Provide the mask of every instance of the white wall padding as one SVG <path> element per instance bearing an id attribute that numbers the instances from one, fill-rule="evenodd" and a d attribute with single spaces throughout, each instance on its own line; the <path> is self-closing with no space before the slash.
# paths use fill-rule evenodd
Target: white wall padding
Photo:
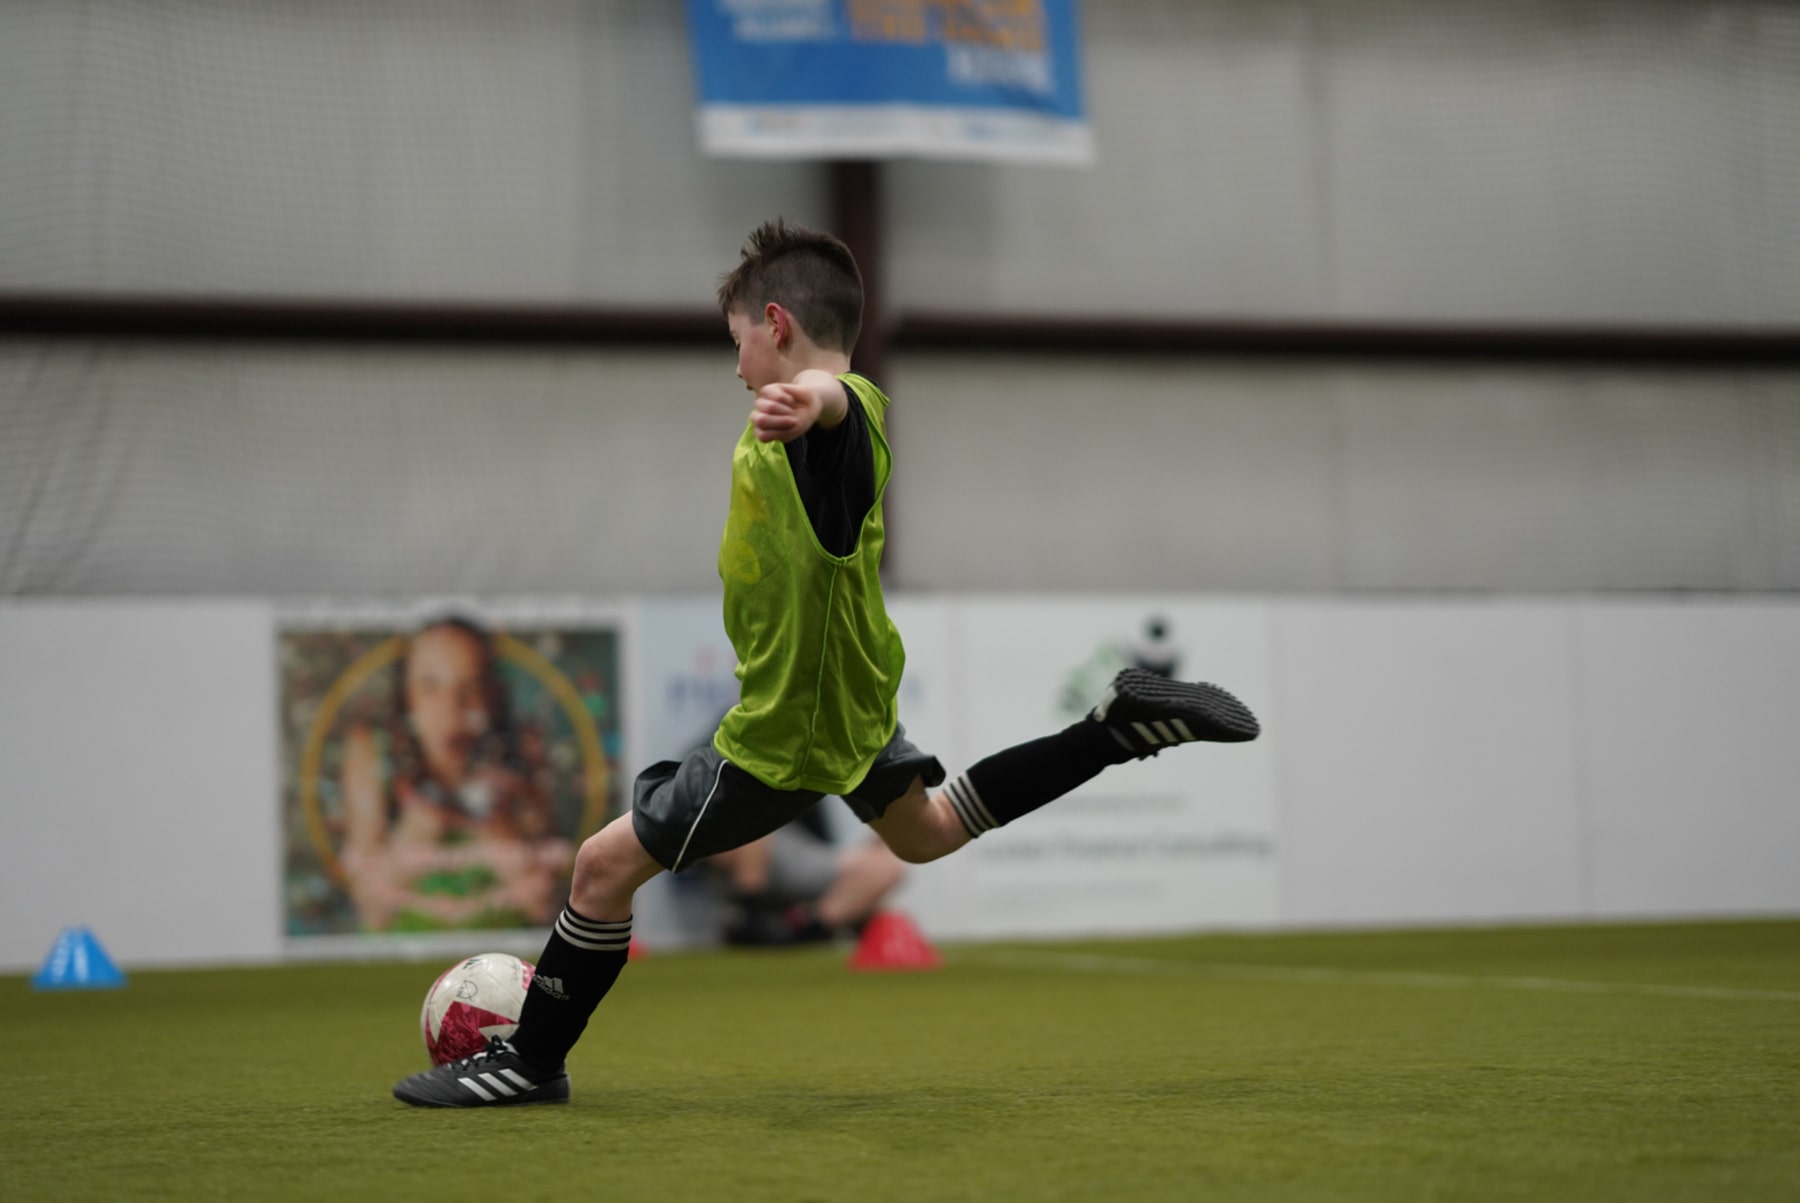
<path id="1" fill-rule="evenodd" d="M 267 603 L 243 601 L 140 601 L 0 604 L 0 855 L 0 973 L 37 967 L 64 926 L 90 926 L 112 956 L 128 964 L 273 960 L 278 950 L 282 924 L 280 815 L 277 800 L 275 626 Z"/>

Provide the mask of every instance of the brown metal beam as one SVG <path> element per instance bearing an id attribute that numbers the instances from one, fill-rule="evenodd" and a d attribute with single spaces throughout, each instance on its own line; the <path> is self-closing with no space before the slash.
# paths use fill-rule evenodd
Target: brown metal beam
<path id="1" fill-rule="evenodd" d="M 1285 358 L 1377 358 L 1402 360 L 1663 362 L 1767 364 L 1800 364 L 1800 327 L 1760 327 L 1447 324 L 1156 319 L 890 311 L 880 295 L 882 264 L 878 240 L 859 233 L 859 256 L 877 281 L 858 356 L 858 367 L 879 381 L 892 351 L 949 350 L 1100 354 L 1117 352 Z M 0 295 L 0 337 L 139 338 L 157 340 L 349 342 L 717 347 L 723 337 L 716 309 L 566 305 L 484 305 L 12 293 Z M 880 220 L 872 204 L 861 206 L 847 184 L 843 218 L 848 229 L 852 211 Z"/>
<path id="2" fill-rule="evenodd" d="M 1075 353 L 1159 353 L 1175 355 L 1238 355 L 1292 358 L 1345 358 L 1649 362 L 1800 363 L 1800 327 L 1686 327 L 1249 321 L 1245 320 L 1175 320 L 932 313 L 906 313 L 897 324 L 894 341 L 905 348 Z"/>
<path id="3" fill-rule="evenodd" d="M 95 296 L 0 294 L 0 336 L 135 338 L 159 340 L 351 342 L 595 345 L 720 345 L 728 339 L 716 309 L 360 302 L 327 300 L 303 301 L 263 298 Z"/>
<path id="4" fill-rule="evenodd" d="M 835 161 L 830 164 L 830 200 L 833 232 L 846 243 L 857 261 L 863 278 L 864 316 L 862 331 L 854 356 L 856 370 L 876 382 L 887 385 L 888 353 L 892 336 L 891 311 L 886 292 L 885 262 L 882 252 L 882 224 L 879 164 L 869 161 Z"/>

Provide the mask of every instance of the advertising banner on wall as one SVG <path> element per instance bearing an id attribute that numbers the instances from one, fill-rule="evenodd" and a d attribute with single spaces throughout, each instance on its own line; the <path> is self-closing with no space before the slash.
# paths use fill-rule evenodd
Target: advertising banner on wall
<path id="1" fill-rule="evenodd" d="M 981 936 L 1156 932 L 1273 924 L 1278 915 L 1274 754 L 1267 737 L 1249 744 L 1185 744 L 1146 760 L 1112 768 L 1081 788 L 958 853 L 956 910 L 964 917 L 959 934 Z M 958 723 L 974 758 L 1060 729 L 1091 711 L 1117 670 L 1130 665 L 1226 687 L 1269 722 L 1272 687 L 1267 607 L 1189 599 L 1124 598 L 1087 601 L 974 599 L 961 606 L 954 638 L 962 694 Z"/>
<path id="2" fill-rule="evenodd" d="M 394 608 L 292 607 L 278 622 L 286 932 L 302 946 L 321 937 L 538 928 L 550 923 L 566 895 L 573 851 L 584 837 L 630 806 L 631 774 L 653 761 L 678 758 L 708 738 L 737 696 L 734 660 L 715 597 L 647 599 L 612 610 L 433 603 Z M 1110 770 L 1071 794 L 933 864 L 913 867 L 892 902 L 938 939 L 1176 931 L 1272 923 L 1278 914 L 1273 759 L 1266 739 L 1245 745 L 1190 745 Z M 1132 665 L 1222 684 L 1265 715 L 1271 692 L 1267 615 L 1260 607 L 1193 599 L 899 598 L 889 604 L 909 651 L 898 704 L 907 736 L 957 774 L 985 755 L 1058 731 L 1088 713 L 1118 668 Z M 719 885 L 702 865 L 640 890 L 637 934 L 653 949 L 716 944 L 724 912 Z M 826 799 L 814 818 L 840 848 L 869 836 L 839 799 Z"/>
<path id="3" fill-rule="evenodd" d="M 688 20 L 695 73 L 700 146 L 706 154 L 782 158 L 856 158 L 925 157 L 1084 165 L 1096 157 L 1082 93 L 1077 0 L 688 0 Z"/>
<path id="4" fill-rule="evenodd" d="M 911 915 L 933 939 L 1146 933 L 1274 923 L 1278 907 L 1273 755 L 1267 739 L 1244 745 L 1189 744 L 1147 761 L 1116 767 L 1073 793 L 935 863 L 909 867 L 906 882 L 888 904 Z M 1267 608 L 1189 599 L 1016 600 L 894 598 L 888 606 L 908 650 L 898 709 L 909 740 L 938 757 L 953 777 L 983 756 L 1060 730 L 1088 713 L 1118 669 L 1132 665 L 1224 685 L 1267 719 L 1272 690 Z M 725 638 L 716 598 L 646 601 L 633 626 L 640 640 L 634 668 L 635 725 L 646 760 L 676 758 L 710 734 L 722 712 L 736 701 L 735 658 Z M 655 944 L 712 944 L 719 936 L 721 887 L 702 868 L 658 880 L 639 893 L 638 930 Z M 839 846 L 868 837 L 840 800 L 822 803 Z"/>
<path id="5" fill-rule="evenodd" d="M 285 919 L 289 937 L 533 928 L 549 924 L 566 898 L 574 849 L 611 814 L 622 811 L 622 623 L 609 614 L 431 604 L 397 610 L 324 606 L 290 612 L 278 622 Z"/>

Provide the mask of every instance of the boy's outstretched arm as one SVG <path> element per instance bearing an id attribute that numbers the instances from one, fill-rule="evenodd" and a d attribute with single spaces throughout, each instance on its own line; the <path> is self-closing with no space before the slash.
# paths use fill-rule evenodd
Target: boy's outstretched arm
<path id="1" fill-rule="evenodd" d="M 801 372 L 793 382 L 765 385 L 757 394 L 750 421 L 760 442 L 778 441 L 786 443 L 802 436 L 815 425 L 828 429 L 836 428 L 846 417 L 848 401 L 844 385 L 831 373 L 821 369 L 809 369 Z"/>

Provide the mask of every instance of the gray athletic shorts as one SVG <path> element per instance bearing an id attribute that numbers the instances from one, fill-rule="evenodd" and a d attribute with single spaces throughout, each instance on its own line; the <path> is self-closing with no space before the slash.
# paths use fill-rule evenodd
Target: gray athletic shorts
<path id="1" fill-rule="evenodd" d="M 743 846 L 786 825 L 825 796 L 815 791 L 774 789 L 726 760 L 709 742 L 680 761 L 662 761 L 642 771 L 634 784 L 633 829 L 644 847 L 661 866 L 674 872 L 714 854 Z M 907 792 L 914 777 L 922 777 L 928 786 L 939 786 L 947 775 L 939 761 L 906 740 L 903 727 L 898 727 L 859 785 L 842 796 L 851 809 L 865 824 L 881 817 L 889 805 Z"/>

